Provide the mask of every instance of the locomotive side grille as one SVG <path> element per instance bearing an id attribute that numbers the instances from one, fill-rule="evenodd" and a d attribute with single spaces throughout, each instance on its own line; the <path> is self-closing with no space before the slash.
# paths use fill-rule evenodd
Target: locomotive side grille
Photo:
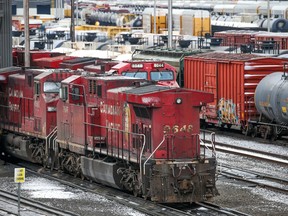
<path id="1" fill-rule="evenodd" d="M 145 107 L 133 106 L 135 113 L 137 117 L 142 118 L 151 119 L 152 117 L 152 109 L 150 108 Z"/>

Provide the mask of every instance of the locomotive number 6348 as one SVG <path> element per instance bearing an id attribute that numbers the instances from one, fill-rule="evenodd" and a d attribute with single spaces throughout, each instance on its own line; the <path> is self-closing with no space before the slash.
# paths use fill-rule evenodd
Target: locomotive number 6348
<path id="1" fill-rule="evenodd" d="M 193 125 L 189 124 L 190 125 L 171 125 L 173 126 L 168 125 L 164 125 L 163 130 L 165 135 L 166 134 L 172 133 L 174 134 L 179 132 L 183 132 L 192 133 L 193 129 Z"/>

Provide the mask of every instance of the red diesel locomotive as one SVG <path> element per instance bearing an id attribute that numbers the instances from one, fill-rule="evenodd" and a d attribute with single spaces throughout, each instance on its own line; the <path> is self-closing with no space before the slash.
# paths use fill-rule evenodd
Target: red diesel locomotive
<path id="1" fill-rule="evenodd" d="M 216 159 L 213 150 L 210 155 L 200 149 L 200 127 L 199 114 L 200 108 L 203 104 L 213 101 L 213 94 L 161 85 L 138 78 L 104 74 L 86 73 L 78 74 L 70 72 L 56 71 L 45 72 L 38 70 L 26 70 L 24 74 L 19 68 L 14 70 L 1 69 L 0 74 L 5 78 L 1 83 L 1 107 L 2 111 L 1 120 L 2 140 L 6 151 L 14 156 L 66 171 L 77 176 L 81 176 L 113 187 L 130 191 L 137 195 L 162 203 L 197 202 L 210 199 L 217 194 L 215 183 Z"/>

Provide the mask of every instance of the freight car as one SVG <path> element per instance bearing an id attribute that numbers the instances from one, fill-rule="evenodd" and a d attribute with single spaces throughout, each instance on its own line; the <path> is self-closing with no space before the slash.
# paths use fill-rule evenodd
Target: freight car
<path id="1" fill-rule="evenodd" d="M 259 118 L 251 117 L 248 122 L 248 127 L 246 133 L 254 137 L 259 135 L 265 138 L 269 137 L 274 140 L 284 135 L 288 135 L 288 130 L 287 123 L 288 125 L 287 112 L 287 91 L 286 93 L 287 85 L 287 72 L 275 72 L 264 77 L 259 83 L 255 91 L 255 95 L 254 99 L 256 107 L 260 114 Z M 287 68 L 286 64 L 283 68 Z"/>
<path id="2" fill-rule="evenodd" d="M 7 152 L 14 156 L 35 162 L 41 163 L 46 166 L 66 171 L 77 176 L 81 176 L 116 188 L 130 191 L 137 195 L 162 203 L 197 202 L 209 199 L 217 194 L 215 183 L 216 159 L 214 150 L 209 156 L 205 151 L 201 151 L 199 135 L 200 131 L 199 112 L 202 105 L 213 100 L 213 95 L 209 93 L 165 86 L 139 78 L 115 75 L 88 73 L 77 74 L 66 72 L 35 70 L 28 70 L 24 73 L 17 69 L 10 72 L 2 71 L 5 79 L 1 84 L 1 118 L 2 140 Z"/>
<path id="3" fill-rule="evenodd" d="M 248 125 L 248 120 L 260 114 L 257 112 L 254 101 L 255 90 L 258 84 L 265 76 L 278 71 L 283 71 L 283 67 L 286 61 L 285 59 L 266 57 L 262 57 L 251 54 L 241 54 L 210 53 L 184 57 L 184 87 L 187 88 L 214 93 L 214 100 L 212 103 L 208 103 L 201 111 L 201 120 L 203 125 L 214 124 L 222 127 L 226 126 L 229 128 L 232 126 L 240 127 L 243 132 L 246 133 Z"/>

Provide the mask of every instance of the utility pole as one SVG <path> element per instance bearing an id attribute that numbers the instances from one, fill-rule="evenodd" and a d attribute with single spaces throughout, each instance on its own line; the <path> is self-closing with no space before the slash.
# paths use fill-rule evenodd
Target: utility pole
<path id="1" fill-rule="evenodd" d="M 168 0 L 168 48 L 171 49 L 172 49 L 172 39 L 173 35 L 172 22 L 173 13 L 172 12 L 172 0 Z"/>
<path id="2" fill-rule="evenodd" d="M 78 6 L 79 8 L 79 4 L 78 0 L 76 0 L 76 24 L 78 27 L 79 23 L 79 16 L 78 18 L 79 14 L 78 16 L 79 10 Z"/>
<path id="3" fill-rule="evenodd" d="M 71 21 L 70 32 L 71 42 L 75 42 L 75 26 L 74 11 L 74 4 L 75 6 L 74 1 L 75 0 L 71 0 Z"/>
<path id="4" fill-rule="evenodd" d="M 154 0 L 154 34 L 157 34 L 156 27 L 156 0 Z"/>
<path id="5" fill-rule="evenodd" d="M 25 43 L 25 67 L 30 67 L 30 40 L 29 23 L 29 0 L 24 0 L 24 6 L 23 4 L 24 10 L 24 25 Z"/>
<path id="6" fill-rule="evenodd" d="M 0 68 L 8 67 L 12 66 L 12 18 L 11 20 L 12 12 L 12 0 L 0 0 Z"/>
<path id="7" fill-rule="evenodd" d="M 270 32 L 270 0 L 267 0 L 267 31 Z"/>

